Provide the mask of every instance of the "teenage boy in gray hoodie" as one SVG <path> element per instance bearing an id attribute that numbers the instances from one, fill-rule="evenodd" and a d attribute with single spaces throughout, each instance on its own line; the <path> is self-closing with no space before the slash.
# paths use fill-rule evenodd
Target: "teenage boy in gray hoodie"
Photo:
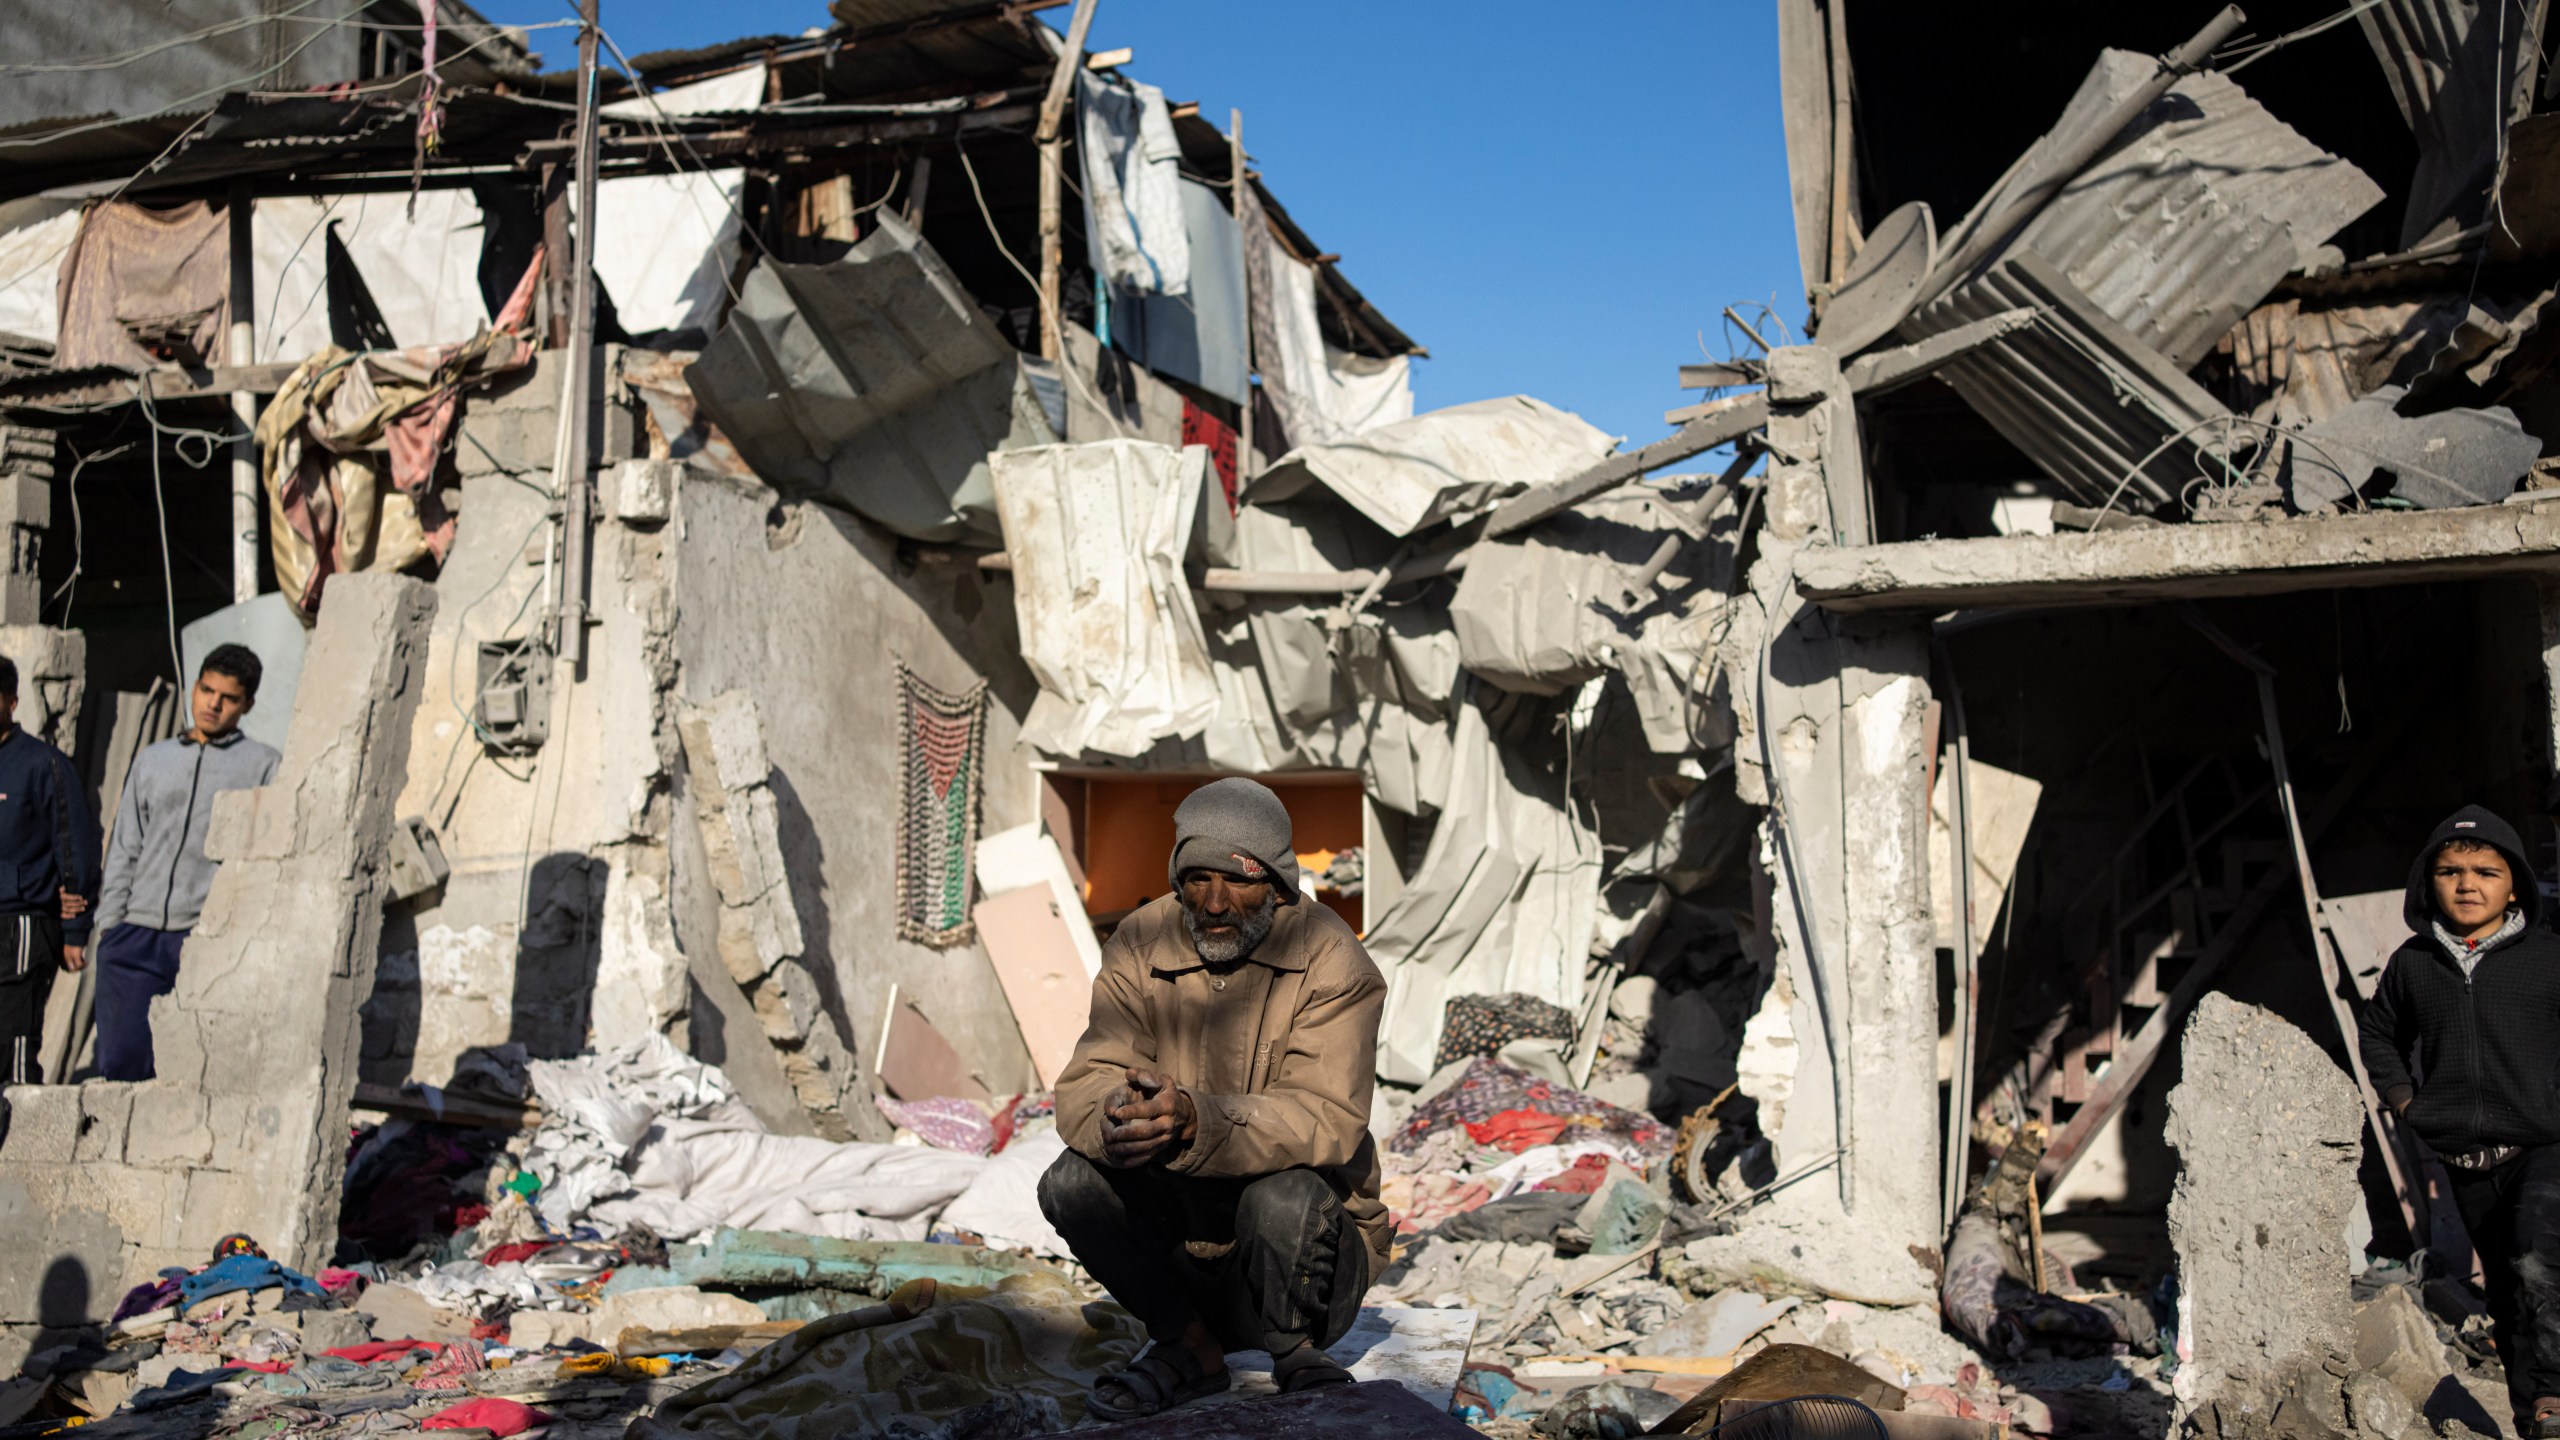
<path id="1" fill-rule="evenodd" d="M 147 748 L 137 757 L 126 778 L 111 833 L 94 927 L 98 935 L 95 1057 L 99 1075 L 109 1080 L 144 1081 L 155 1076 L 149 1009 L 153 999 L 174 989 L 183 941 L 199 916 L 217 866 L 203 852 L 213 796 L 223 791 L 261 787 L 273 778 L 280 757 L 275 750 L 243 735 L 237 726 L 253 707 L 263 668 L 259 658 L 244 646 L 224 643 L 206 656 L 191 694 L 191 729 Z"/>
<path id="2" fill-rule="evenodd" d="M 2519 835 L 2489 810 L 2466 806 L 2441 824 L 2413 861 L 2403 910 L 2413 937 L 2394 953 L 2360 1019 L 2360 1051 L 2377 1093 L 2444 1161 L 2454 1200 L 2481 1260 L 2495 1333 L 2519 1435 L 2560 1440 L 2560 1082 L 2560 935 L 2540 925 L 2542 896 Z"/>

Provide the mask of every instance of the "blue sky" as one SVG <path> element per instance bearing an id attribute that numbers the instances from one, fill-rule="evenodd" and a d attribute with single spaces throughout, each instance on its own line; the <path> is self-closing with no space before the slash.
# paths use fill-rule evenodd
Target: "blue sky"
<path id="1" fill-rule="evenodd" d="M 1414 368 L 1421 409 L 1514 392 L 1535 395 L 1640 443 L 1666 433 L 1661 412 L 1700 397 L 1677 390 L 1679 364 L 1733 351 L 1719 312 L 1773 304 L 1789 326 L 1801 326 L 1804 305 L 1787 204 L 1772 7 L 1762 0 L 1551 5 L 1326 0 L 1252 6 L 1236 0 L 1100 0 L 1090 48 L 1133 47 L 1130 72 L 1223 125 L 1229 108 L 1242 107 L 1248 146 L 1272 190 L 1374 303 L 1432 352 Z M 627 54 L 828 23 L 821 0 L 735 0 L 715 6 L 666 0 L 601 0 L 603 24 Z M 562 0 L 477 0 L 483 13 L 508 24 L 560 18 Z M 536 34 L 553 64 L 573 61 L 573 31 Z"/>

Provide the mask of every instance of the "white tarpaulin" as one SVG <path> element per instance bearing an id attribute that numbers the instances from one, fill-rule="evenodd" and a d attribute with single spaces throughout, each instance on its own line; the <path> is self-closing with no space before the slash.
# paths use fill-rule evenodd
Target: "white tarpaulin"
<path id="1" fill-rule="evenodd" d="M 1090 259 L 1098 272 L 1121 291 L 1180 296 L 1190 289 L 1190 256 L 1179 174 L 1180 149 L 1161 89 L 1080 70 L 1077 75 L 1080 121 L 1079 149 L 1087 210 Z"/>
<path id="2" fill-rule="evenodd" d="M 1695 492 L 1675 495 L 1650 486 L 1627 489 L 1562 513 L 1530 531 L 1474 548 L 1449 610 L 1450 627 L 1463 665 L 1477 677 L 1504 690 L 1553 696 L 1612 669 L 1625 675 L 1652 751 L 1682 755 L 1721 737 L 1712 705 L 1694 690 L 1706 679 L 1702 663 L 1711 632 L 1719 627 L 1732 564 L 1729 529 L 1706 544 L 1683 544 L 1668 568 L 1628 606 L 1625 595 L 1662 540 L 1681 533 L 1667 507 L 1696 505 Z M 1729 527 L 1735 512 L 1727 499 L 1718 514 Z"/>
<path id="3" fill-rule="evenodd" d="M 716 326 L 739 254 L 738 197 L 744 180 L 742 168 L 627 177 L 601 181 L 597 188 L 596 274 L 613 302 L 621 329 L 634 336 L 670 331 L 709 335 Z"/>
<path id="4" fill-rule="evenodd" d="M 1042 691 L 1023 724 L 1023 738 L 1053 756 L 1098 753 L 1134 758 L 1164 739 L 1198 736 L 1216 714 L 1219 698 L 1200 621 L 1183 567 L 1208 470 L 1204 447 L 1172 448 L 1140 441 L 1116 440 L 998 452 L 989 457 L 1012 575 L 1023 655 Z"/>
<path id="5" fill-rule="evenodd" d="M 253 348 L 259 363 L 295 362 L 333 343 L 361 343 L 364 336 L 333 336 L 329 300 L 330 266 L 352 266 L 353 276 L 339 275 L 342 287 L 352 281 L 384 321 L 394 348 L 459 343 L 487 327 L 490 317 L 478 278 L 485 218 L 472 192 L 457 188 L 421 192 L 412 218 L 406 193 L 262 198 L 254 202 L 251 225 L 255 311 Z"/>
<path id="6" fill-rule="evenodd" d="M 81 204 L 76 201 L 32 197 L 0 203 L 0 330 L 52 345 L 59 332 L 57 285 L 63 255 L 67 254 L 79 230 Z"/>
<path id="7" fill-rule="evenodd" d="M 1391 985 L 1381 1029 L 1378 1075 L 1401 1084 L 1418 1084 L 1428 1077 L 1451 996 L 1524 992 L 1577 1013 L 1583 1009 L 1585 977 L 1598 915 L 1602 857 L 1596 836 L 1581 824 L 1554 776 L 1496 745 L 1478 696 L 1460 705 L 1446 804 L 1420 867 L 1404 892 L 1363 938 Z"/>
<path id="8" fill-rule="evenodd" d="M 767 90 L 767 67 L 761 62 L 733 72 L 675 86 L 651 94 L 601 105 L 600 112 L 607 117 L 646 120 L 663 115 L 729 114 L 756 111 L 765 101 Z"/>
<path id="9" fill-rule="evenodd" d="M 1315 268 L 1287 254 L 1271 234 L 1258 203 L 1250 205 L 1243 229 L 1246 268 L 1252 280 L 1255 335 L 1260 370 L 1290 447 L 1344 440 L 1413 417 L 1409 357 L 1372 358 L 1337 350 L 1325 340 L 1317 311 Z"/>
<path id="10" fill-rule="evenodd" d="M 1570 477 L 1598 462 L 1615 446 L 1615 439 L 1574 415 L 1523 395 L 1447 407 L 1373 430 L 1353 441 L 1299 445 L 1253 483 L 1246 500 L 1255 504 L 1290 498 L 1312 484 L 1324 485 L 1389 533 L 1401 536 L 1529 486 Z"/>

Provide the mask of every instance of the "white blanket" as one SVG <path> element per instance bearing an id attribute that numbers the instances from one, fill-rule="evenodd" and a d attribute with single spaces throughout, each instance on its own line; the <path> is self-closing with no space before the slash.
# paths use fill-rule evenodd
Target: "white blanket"
<path id="1" fill-rule="evenodd" d="M 919 1146 L 849 1143 L 765 1133 L 749 1114 L 737 1112 L 714 1119 L 660 1121 L 629 1162 L 630 1193 L 597 1203 L 587 1214 L 591 1223 L 617 1228 L 637 1221 L 670 1240 L 694 1239 L 722 1226 L 799 1232 L 852 1240 L 923 1240 L 941 1207 L 968 1188 L 989 1162 L 983 1157 Z"/>

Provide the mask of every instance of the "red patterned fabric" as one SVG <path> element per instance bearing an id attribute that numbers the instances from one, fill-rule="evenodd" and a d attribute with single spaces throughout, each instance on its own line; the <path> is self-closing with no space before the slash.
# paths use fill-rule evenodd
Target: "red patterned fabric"
<path id="1" fill-rule="evenodd" d="M 1233 428 L 1186 397 L 1183 404 L 1181 440 L 1184 445 L 1202 445 L 1208 449 L 1230 513 L 1234 513 L 1238 504 L 1238 433 Z"/>

